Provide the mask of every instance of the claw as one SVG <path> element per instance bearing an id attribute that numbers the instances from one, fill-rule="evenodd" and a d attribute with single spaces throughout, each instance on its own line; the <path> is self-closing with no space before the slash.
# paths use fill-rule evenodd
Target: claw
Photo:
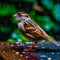
<path id="1" fill-rule="evenodd" d="M 37 51 L 39 47 L 37 46 L 29 46 L 23 51 L 33 51 L 31 52 Z"/>

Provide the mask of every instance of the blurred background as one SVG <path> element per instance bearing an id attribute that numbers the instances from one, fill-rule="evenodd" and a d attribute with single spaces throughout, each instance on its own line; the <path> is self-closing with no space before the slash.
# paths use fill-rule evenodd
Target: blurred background
<path id="1" fill-rule="evenodd" d="M 14 17 L 13 19 L 13 15 L 18 12 L 25 12 L 29 14 L 32 19 L 33 20 L 40 26 L 53 38 L 57 41 L 60 41 L 60 0 L 3 0 L 5 1 L 1 0 L 3 1 L 0 0 L 0 41 L 13 42 L 29 42 L 29 40 L 28 40 L 20 34 L 20 33 L 17 26 L 18 23 Z M 44 40 L 42 41 L 44 42 L 48 42 L 50 41 Z"/>

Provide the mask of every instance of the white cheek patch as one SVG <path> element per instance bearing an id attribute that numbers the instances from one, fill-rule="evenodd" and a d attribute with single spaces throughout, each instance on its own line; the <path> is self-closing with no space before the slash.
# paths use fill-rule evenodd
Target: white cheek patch
<path id="1" fill-rule="evenodd" d="M 21 22 L 19 23 L 18 24 L 18 28 L 19 28 L 23 29 L 24 27 L 23 23 Z"/>

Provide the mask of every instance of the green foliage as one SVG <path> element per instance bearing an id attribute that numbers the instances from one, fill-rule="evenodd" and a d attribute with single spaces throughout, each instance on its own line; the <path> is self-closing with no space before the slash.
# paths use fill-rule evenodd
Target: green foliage
<path id="1" fill-rule="evenodd" d="M 16 40 L 12 39 L 8 39 L 7 42 L 18 42 Z"/>
<path id="2" fill-rule="evenodd" d="M 10 28 L 8 27 L 0 26 L 0 28 L 1 32 L 5 33 L 10 31 Z"/>
<path id="3" fill-rule="evenodd" d="M 58 22 L 60 22 L 60 4 L 55 4 L 52 10 L 53 15 Z"/>
<path id="4" fill-rule="evenodd" d="M 22 36 L 21 35 L 22 42 L 29 42 L 29 40 Z"/>
<path id="5" fill-rule="evenodd" d="M 0 15 L 5 16 L 11 14 L 12 16 L 12 14 L 16 13 L 16 11 L 13 5 L 5 4 L 0 3 Z"/>
<path id="6" fill-rule="evenodd" d="M 35 2 L 37 0 L 23 0 L 21 1 L 28 2 Z"/>
<path id="7" fill-rule="evenodd" d="M 11 22 L 14 24 L 18 24 L 18 22 L 14 17 L 13 19 L 13 15 L 11 18 Z"/>
<path id="8" fill-rule="evenodd" d="M 52 9 L 53 7 L 53 0 L 41 0 L 41 1 L 44 6 L 45 7 L 49 9 Z"/>
<path id="9" fill-rule="evenodd" d="M 38 0 L 20 0 L 19 1 L 17 0 L 12 0 L 14 1 L 6 2 L 5 0 L 5 3 L 1 2 L 0 3 L 0 31 L 1 35 L 0 36 L 0 40 L 3 40 L 9 42 L 27 42 L 31 41 L 22 36 L 18 29 L 17 25 L 18 23 L 16 19 L 14 18 L 13 17 L 14 14 L 18 12 L 22 12 L 20 11 L 25 12 L 27 12 L 31 18 L 33 20 L 46 31 L 50 34 L 51 30 L 53 30 L 53 32 L 57 34 L 59 37 L 59 34 L 58 34 L 60 30 L 60 23 L 59 25 L 60 21 L 60 3 L 58 4 L 59 3 L 55 3 L 55 5 L 53 0 L 40 0 L 42 1 L 39 0 L 41 2 L 38 2 Z M 42 7 L 44 11 L 45 12 L 41 12 L 34 9 L 33 6 L 36 1 L 40 8 L 41 7 Z M 47 40 L 43 40 L 45 42 L 49 42 Z M 8 35 L 7 36 L 7 37 L 4 36 Z M 45 13 L 46 12 L 48 13 Z"/>

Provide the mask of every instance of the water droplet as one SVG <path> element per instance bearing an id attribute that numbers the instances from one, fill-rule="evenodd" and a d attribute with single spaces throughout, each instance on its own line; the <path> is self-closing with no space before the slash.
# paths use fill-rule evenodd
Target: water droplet
<path id="1" fill-rule="evenodd" d="M 15 50 L 12 50 L 12 52 L 15 52 Z"/>
<path id="2" fill-rule="evenodd" d="M 16 55 L 19 55 L 19 52 L 16 52 Z"/>
<path id="3" fill-rule="evenodd" d="M 49 57 L 48 60 L 51 60 L 53 58 Z"/>
<path id="4" fill-rule="evenodd" d="M 26 58 L 29 58 L 27 55 Z"/>
<path id="5" fill-rule="evenodd" d="M 17 59 L 20 60 L 22 59 Z"/>
<path id="6" fill-rule="evenodd" d="M 19 55 L 22 57 L 24 55 Z"/>
<path id="7" fill-rule="evenodd" d="M 53 51 L 51 54 L 55 54 Z"/>
<path id="8" fill-rule="evenodd" d="M 23 52 L 21 53 L 25 53 L 27 52 Z"/>
<path id="9" fill-rule="evenodd" d="M 15 45 L 11 44 L 11 48 L 12 47 Z"/>
<path id="10" fill-rule="evenodd" d="M 39 57 L 46 57 L 46 55 L 42 55 Z"/>
<path id="11" fill-rule="evenodd" d="M 2 52 L 5 53 L 5 51 Z"/>
<path id="12" fill-rule="evenodd" d="M 3 45 L 5 43 L 0 43 Z"/>

